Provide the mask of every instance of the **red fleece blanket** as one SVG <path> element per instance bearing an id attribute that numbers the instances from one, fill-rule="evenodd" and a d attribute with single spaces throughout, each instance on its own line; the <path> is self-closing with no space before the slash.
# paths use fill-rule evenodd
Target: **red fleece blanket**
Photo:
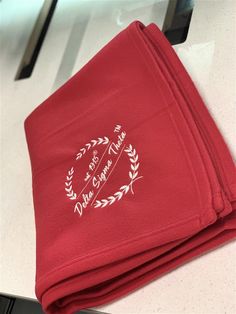
<path id="1" fill-rule="evenodd" d="M 136 20 L 114 38 L 73 77 L 33 111 L 24 122 L 32 169 L 32 180 L 35 214 L 37 249 L 36 294 L 47 314 L 68 314 L 84 308 L 97 306 L 121 297 L 193 258 L 236 237 L 236 175 L 234 163 L 222 137 L 189 76 L 169 43 L 155 24 L 145 26 Z"/>

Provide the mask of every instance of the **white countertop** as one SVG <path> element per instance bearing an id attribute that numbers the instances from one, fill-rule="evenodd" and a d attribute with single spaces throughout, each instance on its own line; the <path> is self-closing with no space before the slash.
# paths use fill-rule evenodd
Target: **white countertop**
<path id="1" fill-rule="evenodd" d="M 73 74 L 79 70 L 98 50 L 116 34 L 134 19 L 139 19 L 145 24 L 156 22 L 161 28 L 168 1 L 128 1 L 104 2 L 95 1 L 80 2 L 82 7 L 78 11 L 78 1 L 59 1 L 58 5 L 33 73 L 29 79 L 14 81 L 17 69 L 42 1 L 26 1 L 9 0 L 0 3 L 0 8 L 5 5 L 6 9 L 0 22 L 3 30 L 2 47 L 0 54 L 1 70 L 1 159 L 2 165 L 1 176 L 0 251 L 0 292 L 31 298 L 35 298 L 34 289 L 35 265 L 35 240 L 34 215 L 31 188 L 31 178 L 29 158 L 24 135 L 23 122 L 26 116 L 40 103 Z M 236 156 L 235 134 L 236 100 L 236 40 L 236 1 L 203 1 L 197 0 L 195 5 L 188 37 L 185 43 L 175 46 L 176 51 L 191 75 L 226 140 L 234 156 Z M 129 295 L 98 310 L 115 314 L 128 313 L 159 313 L 232 314 L 236 312 L 236 240 L 185 265 Z M 63 18 L 69 13 L 70 19 Z M 73 62 L 67 62 L 75 57 Z"/>

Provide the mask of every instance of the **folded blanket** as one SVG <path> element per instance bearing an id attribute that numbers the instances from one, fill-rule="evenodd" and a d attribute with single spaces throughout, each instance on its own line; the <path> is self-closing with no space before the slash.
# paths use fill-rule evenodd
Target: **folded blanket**
<path id="1" fill-rule="evenodd" d="M 68 314 L 84 308 L 97 306 L 121 297 L 193 258 L 236 237 L 236 173 L 234 163 L 222 137 L 189 76 L 169 43 L 155 24 L 145 26 L 136 20 L 113 39 L 73 77 L 33 111 L 25 121 L 25 129 L 32 169 L 33 195 L 35 211 L 37 260 L 36 283 L 36 295 L 46 313 Z"/>

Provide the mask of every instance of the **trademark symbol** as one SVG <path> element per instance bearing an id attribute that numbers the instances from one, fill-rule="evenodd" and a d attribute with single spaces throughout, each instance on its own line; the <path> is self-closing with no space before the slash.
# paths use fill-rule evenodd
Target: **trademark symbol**
<path id="1" fill-rule="evenodd" d="M 114 129 L 114 132 L 117 133 L 121 130 L 121 125 L 116 125 Z"/>

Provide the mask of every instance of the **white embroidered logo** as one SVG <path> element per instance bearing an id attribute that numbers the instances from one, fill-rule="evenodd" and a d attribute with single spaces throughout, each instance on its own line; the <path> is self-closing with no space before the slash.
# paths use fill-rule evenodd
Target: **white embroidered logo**
<path id="1" fill-rule="evenodd" d="M 127 145 L 125 144 L 126 132 L 122 129 L 121 125 L 116 125 L 113 132 L 118 136 L 113 142 L 106 136 L 97 138 L 92 140 L 84 145 L 76 155 L 75 162 L 80 161 L 87 153 L 92 151 L 92 158 L 89 163 L 88 170 L 85 175 L 84 180 L 85 184 L 79 193 L 75 193 L 73 186 L 75 170 L 75 166 L 73 166 L 68 170 L 65 183 L 66 196 L 73 201 L 77 201 L 74 207 L 74 212 L 82 216 L 84 209 L 90 206 L 94 208 L 103 207 L 110 205 L 117 201 L 121 200 L 122 197 L 130 191 L 134 195 L 133 186 L 134 182 L 143 176 L 138 176 L 139 166 L 140 166 L 139 157 L 135 148 L 131 144 Z M 111 195 L 98 200 L 98 196 L 106 183 L 109 177 L 115 168 L 123 152 L 127 153 L 130 165 L 127 175 L 129 181 L 123 185 L 115 192 Z M 102 145 L 106 147 L 100 158 L 98 152 L 95 148 Z M 106 154 L 108 157 L 104 165 L 103 165 Z M 98 170 L 101 166 L 102 170 L 97 174 Z M 91 186 L 89 189 L 89 183 Z"/>

